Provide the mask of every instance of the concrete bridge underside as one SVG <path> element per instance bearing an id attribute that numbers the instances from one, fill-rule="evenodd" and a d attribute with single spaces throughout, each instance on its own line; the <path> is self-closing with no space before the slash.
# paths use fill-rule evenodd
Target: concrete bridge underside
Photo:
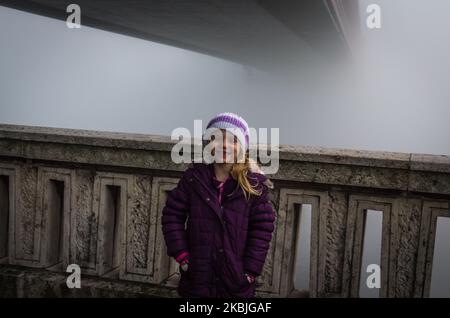
<path id="1" fill-rule="evenodd" d="M 267 0 L 198 0 L 194 1 L 178 0 L 137 1 L 103 0 L 79 0 L 75 2 L 81 7 L 81 24 L 105 30 L 132 36 L 190 50 L 265 69 L 272 69 L 306 63 L 305 57 L 312 52 L 328 56 L 346 56 L 349 52 L 349 43 L 350 33 L 358 27 L 358 6 L 356 0 L 285 0 L 281 1 Z M 16 1 L 0 0 L 0 5 L 51 17 L 66 20 L 69 15 L 66 11 L 67 6 L 74 1 L 58 0 L 22 0 Z"/>

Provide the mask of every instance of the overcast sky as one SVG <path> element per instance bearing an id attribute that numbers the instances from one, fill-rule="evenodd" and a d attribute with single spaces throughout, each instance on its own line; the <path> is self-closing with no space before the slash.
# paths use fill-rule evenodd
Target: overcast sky
<path id="1" fill-rule="evenodd" d="M 355 49 L 354 65 L 344 72 L 339 68 L 317 67 L 317 74 L 310 79 L 301 73 L 298 81 L 276 78 L 247 67 L 217 58 L 134 38 L 85 27 L 78 30 L 68 30 L 64 22 L 7 8 L 0 7 L 0 122 L 31 125 L 159 134 L 170 134 L 173 129 L 180 126 L 193 129 L 193 119 L 206 120 L 218 112 L 231 111 L 241 114 L 252 127 L 279 127 L 281 143 L 345 148 L 442 154 L 450 154 L 450 92 L 448 88 L 450 65 L 450 22 L 446 17 L 450 9 L 450 1 L 440 0 L 427 1 L 423 0 L 385 0 L 371 1 L 361 0 L 362 46 Z M 365 8 L 367 3 L 379 3 L 382 8 L 382 30 L 369 30 L 365 29 Z"/>

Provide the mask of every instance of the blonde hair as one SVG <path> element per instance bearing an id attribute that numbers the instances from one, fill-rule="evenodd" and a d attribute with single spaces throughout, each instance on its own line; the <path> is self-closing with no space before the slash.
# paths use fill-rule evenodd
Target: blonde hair
<path id="1" fill-rule="evenodd" d="M 263 173 L 258 163 L 253 159 L 249 158 L 249 154 L 248 151 L 241 151 L 238 155 L 237 162 L 233 163 L 230 173 L 233 178 L 238 182 L 237 188 L 241 187 L 247 200 L 249 199 L 251 195 L 260 196 L 262 193 L 262 189 L 258 190 L 256 188 L 258 184 L 254 186 L 250 183 L 248 175 L 249 172 Z M 273 183 L 268 179 L 263 183 L 267 186 L 272 189 L 274 188 Z M 203 148 L 208 145 L 210 141 L 206 140 L 203 140 Z"/>
<path id="2" fill-rule="evenodd" d="M 246 199 L 250 199 L 250 195 L 260 196 L 262 193 L 262 191 L 257 189 L 249 183 L 248 173 L 256 170 L 260 170 L 259 166 L 255 160 L 249 158 L 248 153 L 246 153 L 244 162 L 238 162 L 233 164 L 230 173 L 233 178 L 238 182 L 239 186 L 243 189 Z"/>

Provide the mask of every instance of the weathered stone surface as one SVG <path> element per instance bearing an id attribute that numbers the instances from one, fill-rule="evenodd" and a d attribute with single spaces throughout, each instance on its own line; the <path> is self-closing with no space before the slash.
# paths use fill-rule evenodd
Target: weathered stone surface
<path id="1" fill-rule="evenodd" d="M 160 297 L 178 297 L 175 289 L 169 287 L 147 284 L 130 282 L 114 281 L 106 279 L 94 277 L 82 277 L 82 284 L 80 289 L 75 288 L 69 289 L 66 284 L 67 275 L 63 273 L 57 273 L 39 269 L 33 269 L 15 266 L 0 265 L 0 297 L 22 297 L 26 298 L 45 297 L 55 298 L 56 297 L 105 297 L 109 298 L 116 297 L 145 297 L 149 298 Z"/>
<path id="2" fill-rule="evenodd" d="M 326 251 L 324 281 L 325 281 L 324 292 L 327 294 L 341 294 L 342 290 L 342 284 L 341 280 L 343 267 L 345 242 L 346 218 L 348 207 L 347 194 L 344 192 L 330 191 L 329 194 L 328 214 L 326 220 Z"/>
<path id="3" fill-rule="evenodd" d="M 450 173 L 450 156 L 444 155 L 417 154 L 412 153 L 411 158 L 410 169 L 416 171 L 433 171 L 437 172 Z"/>
<path id="4" fill-rule="evenodd" d="M 15 247 L 16 257 L 19 260 L 31 262 L 38 260 L 38 255 L 39 251 L 37 245 L 39 242 L 40 229 L 39 220 L 36 220 L 36 202 L 37 180 L 37 168 L 29 165 L 25 165 L 21 167 L 19 177 L 19 191 L 18 195 L 20 199 L 17 206 L 15 223 L 17 239 Z"/>
<path id="5" fill-rule="evenodd" d="M 304 182 L 328 185 L 332 184 L 337 185 L 354 186 L 370 188 L 407 190 L 408 186 L 408 170 L 402 169 L 394 169 L 379 167 L 367 167 L 355 165 L 345 165 L 313 162 L 283 161 L 280 162 L 280 169 L 278 173 L 272 177 L 275 179 L 288 180 L 299 182 Z"/>
<path id="6" fill-rule="evenodd" d="M 97 225 L 98 221 L 93 210 L 93 191 L 95 171 L 82 170 L 78 169 L 75 172 L 75 179 L 73 185 L 73 202 L 71 234 L 71 240 L 72 244 L 71 253 L 71 263 L 75 263 L 86 268 L 95 269 L 95 262 L 96 240 L 95 234 L 97 230 Z"/>
<path id="7" fill-rule="evenodd" d="M 403 169 L 408 169 L 409 166 L 410 154 L 394 152 L 386 152 L 362 150 L 355 150 L 334 148 L 330 148 L 306 146 L 300 146 L 280 145 L 280 158 L 286 160 L 304 161 L 308 162 L 329 163 L 340 164 L 357 165 L 369 167 L 379 167 Z"/>
<path id="8" fill-rule="evenodd" d="M 153 259 L 149 261 L 148 245 L 150 233 L 150 226 L 151 218 L 150 220 L 151 185 L 151 181 L 150 177 L 141 175 L 136 176 L 133 193 L 133 204 L 129 218 L 128 217 L 129 222 L 127 226 L 129 230 L 126 232 L 131 233 L 128 239 L 131 260 L 129 260 L 130 272 L 133 272 L 132 269 L 146 269 L 149 264 L 153 265 Z"/>
<path id="9" fill-rule="evenodd" d="M 417 199 L 412 199 L 410 200 L 401 200 L 399 208 L 398 231 L 397 244 L 398 248 L 397 255 L 395 294 L 396 297 L 413 297 L 415 273 L 415 266 L 417 263 L 417 253 L 419 246 L 420 223 L 421 213 L 421 201 Z"/>

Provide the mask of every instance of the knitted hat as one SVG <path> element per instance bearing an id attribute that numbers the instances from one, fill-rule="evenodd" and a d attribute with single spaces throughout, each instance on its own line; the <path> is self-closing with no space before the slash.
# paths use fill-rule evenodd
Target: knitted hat
<path id="1" fill-rule="evenodd" d="M 249 128 L 247 122 L 243 118 L 236 114 L 227 112 L 225 113 L 221 113 L 212 118 L 207 125 L 206 129 L 216 128 L 219 129 L 224 129 L 230 132 L 237 137 L 243 148 L 244 152 L 247 150 L 249 143 Z"/>

